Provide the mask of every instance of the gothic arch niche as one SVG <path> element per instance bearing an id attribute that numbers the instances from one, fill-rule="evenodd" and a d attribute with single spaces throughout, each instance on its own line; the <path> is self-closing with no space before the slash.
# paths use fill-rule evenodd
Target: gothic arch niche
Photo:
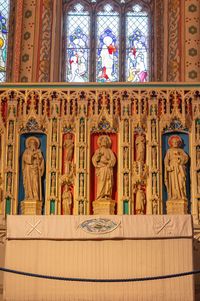
<path id="1" fill-rule="evenodd" d="M 64 1 L 63 3 L 63 22 L 64 26 L 63 37 L 63 57 L 62 78 L 64 81 L 75 82 L 80 81 L 84 82 L 93 81 L 107 82 L 120 81 L 140 82 L 151 81 L 159 81 L 163 80 L 163 59 L 163 23 L 163 0 L 151 0 L 127 1 L 115 0 L 108 1 L 91 1 L 87 0 L 73 1 Z M 141 58 L 146 50 L 147 59 L 144 60 L 148 70 L 148 77 L 146 74 L 146 69 L 141 71 L 145 71 L 141 77 L 135 80 L 128 75 L 127 66 L 130 62 L 130 58 L 127 53 L 129 51 L 135 60 L 132 64 L 134 68 L 137 62 L 136 57 L 137 57 L 135 47 L 133 41 L 129 43 L 128 38 L 127 28 L 128 18 L 133 17 L 133 6 L 140 10 L 134 12 L 141 14 L 141 24 L 146 14 L 147 23 L 146 36 L 141 36 L 141 41 L 136 37 L 138 44 L 142 45 L 141 52 L 138 56 L 138 66 L 143 64 Z M 89 19 L 87 27 L 88 29 L 87 44 L 84 40 L 82 50 L 81 57 L 74 53 L 74 49 L 70 50 L 73 55 L 73 60 L 66 54 L 69 50 L 69 42 L 67 37 L 68 33 L 67 31 L 69 12 L 75 12 L 75 5 L 80 4 L 83 8 L 82 13 L 86 14 Z M 118 37 L 112 32 L 111 25 L 107 28 L 102 28 L 101 33 L 98 29 L 97 20 L 101 14 L 114 19 L 118 18 L 119 29 L 117 32 Z M 110 40 L 110 44 L 106 46 L 108 51 L 108 55 L 110 58 L 110 68 L 113 72 L 106 72 L 105 66 L 100 66 L 102 61 L 101 48 L 105 39 Z M 69 77 L 66 69 L 70 70 L 75 69 L 75 71 L 83 74 L 87 72 L 87 78 L 75 80 L 74 76 Z M 148 39 L 146 45 L 141 43 L 146 38 Z M 115 19 L 113 27 L 116 28 L 117 22 Z M 134 30 L 132 30 L 132 40 L 134 35 Z M 75 67 L 75 56 L 77 61 Z M 80 31 L 77 37 L 80 38 Z M 78 71 L 78 60 L 79 66 L 80 71 Z M 129 41 L 131 38 L 129 33 Z M 137 33 L 135 28 L 135 34 Z"/>

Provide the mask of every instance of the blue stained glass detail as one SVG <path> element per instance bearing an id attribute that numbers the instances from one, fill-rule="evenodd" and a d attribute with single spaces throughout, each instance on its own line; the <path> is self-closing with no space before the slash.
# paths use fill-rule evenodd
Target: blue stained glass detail
<path id="1" fill-rule="evenodd" d="M 148 17 L 147 13 L 142 11 L 142 9 L 139 5 L 135 5 L 132 12 L 129 12 L 126 17 L 127 29 L 126 27 L 127 40 L 126 45 L 127 43 L 126 56 L 127 61 L 126 68 L 126 75 L 127 81 L 132 82 L 147 82 L 149 77 L 148 64 L 149 57 L 148 50 L 149 39 L 148 32 Z"/>
<path id="2" fill-rule="evenodd" d="M 6 79 L 6 69 L 7 53 L 8 35 L 8 27 L 9 13 L 9 9 L 10 1 L 8 0 L 2 0 L 4 1 L 0 1 L 0 82 L 4 82 Z"/>
<path id="3" fill-rule="evenodd" d="M 84 7 L 80 4 L 78 4 L 74 7 L 75 11 L 68 13 L 67 18 L 67 44 L 66 53 L 67 51 L 66 60 L 66 77 L 67 81 L 72 82 L 89 82 L 89 55 L 90 51 L 89 46 L 89 32 L 90 18 L 89 13 L 84 11 Z"/>

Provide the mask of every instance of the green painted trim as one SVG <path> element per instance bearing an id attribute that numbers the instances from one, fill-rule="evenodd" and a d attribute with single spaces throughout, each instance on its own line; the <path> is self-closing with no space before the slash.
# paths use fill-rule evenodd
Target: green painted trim
<path id="1" fill-rule="evenodd" d="M 8 196 L 6 199 L 6 204 L 5 208 L 6 214 L 11 214 L 11 200 Z"/>
<path id="2" fill-rule="evenodd" d="M 124 200 L 123 203 L 123 214 L 129 214 L 129 201 L 128 200 Z"/>
<path id="3" fill-rule="evenodd" d="M 55 200 L 50 200 L 50 214 L 55 214 Z"/>

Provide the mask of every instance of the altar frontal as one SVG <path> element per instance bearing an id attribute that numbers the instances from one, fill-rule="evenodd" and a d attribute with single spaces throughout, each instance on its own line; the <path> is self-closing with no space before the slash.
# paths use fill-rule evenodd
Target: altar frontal
<path id="1" fill-rule="evenodd" d="M 153 215 L 149 216 L 140 215 L 132 216 L 37 216 L 22 216 L 8 216 L 7 223 L 7 235 L 5 268 L 42 275 L 54 276 L 70 278 L 95 279 L 121 279 L 121 282 L 91 282 L 44 279 L 8 273 L 4 274 L 4 301 L 20 301 L 24 300 L 35 301 L 47 300 L 84 301 L 131 301 L 135 300 L 146 301 L 179 301 L 194 301 L 193 276 L 179 277 L 175 278 L 133 282 L 123 282 L 124 279 L 152 277 L 188 272 L 193 270 L 192 243 L 192 221 L 190 215 L 168 216 Z"/>

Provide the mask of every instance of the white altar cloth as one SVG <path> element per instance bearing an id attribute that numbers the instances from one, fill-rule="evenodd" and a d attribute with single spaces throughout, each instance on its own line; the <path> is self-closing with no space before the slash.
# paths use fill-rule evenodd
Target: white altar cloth
<path id="1" fill-rule="evenodd" d="M 5 264 L 6 268 L 32 273 L 73 278 L 121 279 L 154 276 L 193 271 L 192 242 L 192 221 L 189 215 L 181 216 L 8 216 L 7 227 L 6 257 Z M 104 283 L 70 282 L 41 279 L 5 273 L 4 278 L 4 301 L 20 301 L 24 300 L 35 301 L 45 300 L 52 301 L 60 300 L 67 301 L 146 301 L 194 301 L 193 277 L 189 276 L 169 279 L 140 282 L 114 283 Z M 100 234 L 103 219 L 106 225 Z"/>

